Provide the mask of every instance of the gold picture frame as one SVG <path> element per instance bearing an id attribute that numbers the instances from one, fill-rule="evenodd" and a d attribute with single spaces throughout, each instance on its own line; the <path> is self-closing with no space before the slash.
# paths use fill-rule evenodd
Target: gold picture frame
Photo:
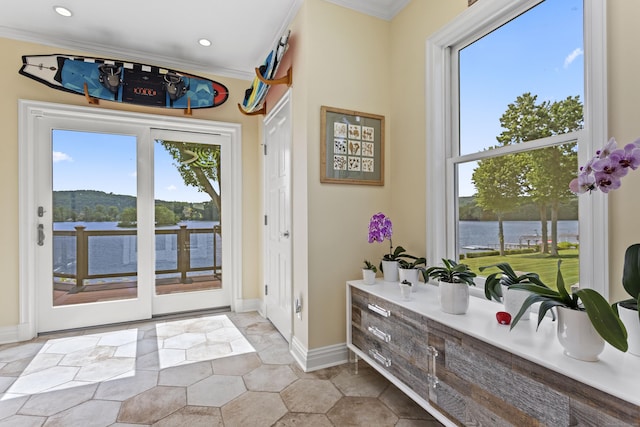
<path id="1" fill-rule="evenodd" d="M 321 148 L 320 183 L 330 183 L 371 185 L 384 186 L 384 146 L 385 116 L 323 106 L 321 106 Z"/>

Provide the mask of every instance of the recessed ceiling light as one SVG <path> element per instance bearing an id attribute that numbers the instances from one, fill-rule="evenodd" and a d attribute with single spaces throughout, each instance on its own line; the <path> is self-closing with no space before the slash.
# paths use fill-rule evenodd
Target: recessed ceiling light
<path id="1" fill-rule="evenodd" d="M 202 38 L 198 40 L 198 42 L 201 46 L 208 47 L 212 44 L 210 40 L 203 38 Z"/>
<path id="2" fill-rule="evenodd" d="M 54 11 L 60 15 L 66 17 L 70 17 L 72 16 L 72 12 L 68 9 L 64 7 L 60 6 L 54 6 Z"/>

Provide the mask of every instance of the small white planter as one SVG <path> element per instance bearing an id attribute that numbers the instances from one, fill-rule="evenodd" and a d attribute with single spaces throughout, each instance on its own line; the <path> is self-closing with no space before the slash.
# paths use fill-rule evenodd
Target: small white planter
<path id="1" fill-rule="evenodd" d="M 629 309 L 618 305 L 618 309 L 620 317 L 628 333 L 628 353 L 638 356 L 640 356 L 640 321 L 637 310 Z"/>
<path id="2" fill-rule="evenodd" d="M 363 276 L 363 280 L 366 285 L 371 285 L 375 284 L 376 280 L 376 274 L 377 273 L 372 270 L 368 269 L 362 269 Z"/>
<path id="3" fill-rule="evenodd" d="M 401 283 L 399 285 L 401 293 L 402 299 L 406 301 L 410 300 L 411 298 L 411 294 L 413 286 L 408 285 Z"/>
<path id="4" fill-rule="evenodd" d="M 603 351 L 605 344 L 604 339 L 597 333 L 585 311 L 574 310 L 563 307 L 557 307 L 558 316 L 557 335 L 566 355 L 579 360 L 588 361 L 597 361 L 599 354 Z"/>
<path id="5" fill-rule="evenodd" d="M 503 299 L 505 311 L 509 313 L 512 319 L 517 315 L 526 299 L 531 293 L 528 291 L 516 289 L 511 289 L 506 286 L 502 286 Z M 526 311 L 521 318 L 520 321 L 526 321 L 530 320 L 531 307 L 528 307 Z"/>
<path id="6" fill-rule="evenodd" d="M 382 265 L 384 281 L 387 282 L 398 282 L 398 261 L 387 261 L 383 260 Z"/>
<path id="7" fill-rule="evenodd" d="M 439 299 L 442 311 L 451 314 L 464 314 L 467 312 L 469 304 L 469 286 L 465 283 L 451 283 L 439 281 Z"/>
<path id="8" fill-rule="evenodd" d="M 419 282 L 418 276 L 419 270 L 415 269 L 407 269 L 399 268 L 398 273 L 399 271 L 399 281 L 401 282 L 405 280 L 412 284 L 412 291 L 416 291 L 415 290 Z"/>

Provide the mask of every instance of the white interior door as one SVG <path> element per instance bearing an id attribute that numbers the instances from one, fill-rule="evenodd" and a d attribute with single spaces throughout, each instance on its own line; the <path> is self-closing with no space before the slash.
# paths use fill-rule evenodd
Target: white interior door
<path id="1" fill-rule="evenodd" d="M 292 332 L 292 276 L 291 219 L 291 118 L 290 97 L 290 91 L 265 120 L 265 206 L 266 210 L 265 263 L 266 292 L 265 299 L 266 315 L 285 338 L 289 342 Z"/>

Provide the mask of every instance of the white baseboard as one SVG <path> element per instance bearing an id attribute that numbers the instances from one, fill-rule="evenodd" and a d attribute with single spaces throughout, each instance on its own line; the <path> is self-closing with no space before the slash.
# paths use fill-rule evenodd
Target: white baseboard
<path id="1" fill-rule="evenodd" d="M 333 345 L 309 350 L 294 336 L 291 345 L 291 352 L 294 358 L 304 372 L 309 372 L 338 365 L 348 362 L 348 350 L 346 343 Z"/>
<path id="2" fill-rule="evenodd" d="M 29 324 L 19 324 L 8 326 L 0 327 L 0 344 L 4 344 L 30 340 L 36 336 L 31 333 L 32 329 Z"/>
<path id="3" fill-rule="evenodd" d="M 233 311 L 240 313 L 243 312 L 257 311 L 260 312 L 262 307 L 262 299 L 236 299 L 234 304 Z"/>

